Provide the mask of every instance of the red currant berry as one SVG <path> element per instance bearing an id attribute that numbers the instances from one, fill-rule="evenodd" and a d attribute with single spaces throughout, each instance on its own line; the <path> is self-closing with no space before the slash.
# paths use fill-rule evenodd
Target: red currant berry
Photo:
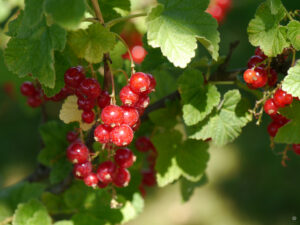
<path id="1" fill-rule="evenodd" d="M 109 105 L 110 103 L 111 98 L 110 97 L 109 93 L 106 91 L 101 91 L 101 93 L 97 100 L 98 106 L 102 109 Z"/>
<path id="2" fill-rule="evenodd" d="M 97 187 L 99 181 L 97 175 L 95 173 L 91 173 L 84 178 L 84 182 L 87 186 L 95 188 Z"/>
<path id="3" fill-rule="evenodd" d="M 287 93 L 281 89 L 279 89 L 275 92 L 274 97 L 274 101 L 276 105 L 280 108 L 285 106 L 287 104 L 291 104 L 293 100 L 293 99 L 292 95 L 291 95 Z"/>
<path id="4" fill-rule="evenodd" d="M 131 51 L 132 57 L 134 62 L 138 64 L 142 63 L 143 62 L 145 57 L 146 57 L 147 52 L 142 46 L 138 45 L 137 45 L 135 46 L 131 49 Z"/>
<path id="5" fill-rule="evenodd" d="M 124 146 L 128 145 L 132 142 L 133 136 L 133 130 L 127 125 L 123 124 L 119 126 L 113 128 L 110 134 L 110 139 L 115 145 L 120 146 Z"/>
<path id="6" fill-rule="evenodd" d="M 79 135 L 77 132 L 74 131 L 70 131 L 68 132 L 66 137 L 68 142 L 71 143 L 77 140 L 77 139 Z"/>
<path id="7" fill-rule="evenodd" d="M 123 124 L 126 124 L 131 127 L 137 123 L 139 119 L 139 114 L 136 108 L 131 107 L 127 106 L 122 106 L 121 108 L 123 109 L 124 115 L 124 119 Z"/>
<path id="8" fill-rule="evenodd" d="M 32 82 L 27 81 L 25 82 L 21 85 L 20 90 L 22 94 L 23 95 L 28 97 L 32 97 L 36 95 L 37 91 L 35 87 Z"/>
<path id="9" fill-rule="evenodd" d="M 272 120 L 275 121 L 279 126 L 280 124 L 280 127 L 285 125 L 285 124 L 289 122 L 289 120 L 285 117 L 279 114 L 273 114 L 275 115 L 271 115 Z"/>
<path id="10" fill-rule="evenodd" d="M 91 162 L 88 161 L 88 162 L 77 164 L 74 165 L 73 170 L 73 174 L 76 178 L 81 179 L 82 179 L 88 176 L 92 171 L 92 166 Z"/>
<path id="11" fill-rule="evenodd" d="M 254 56 L 252 56 L 248 62 L 247 66 L 250 70 L 251 69 L 257 66 L 262 67 L 266 66 L 264 64 L 260 64 L 265 60 L 263 58 L 257 55 Z"/>
<path id="12" fill-rule="evenodd" d="M 104 124 L 114 127 L 114 126 L 122 124 L 124 120 L 124 113 L 122 108 L 116 105 L 108 105 L 110 106 L 106 106 L 102 111 L 101 116 L 101 120 L 102 120 Z"/>
<path id="13" fill-rule="evenodd" d="M 275 86 L 277 82 L 278 78 L 277 72 L 273 69 L 270 69 L 270 71 L 268 81 L 268 85 L 271 87 Z"/>
<path id="14" fill-rule="evenodd" d="M 298 155 L 300 155 L 300 144 L 293 144 L 293 148 L 294 152 Z"/>
<path id="15" fill-rule="evenodd" d="M 99 181 L 98 186 L 101 190 L 102 189 L 108 186 L 108 183 L 103 183 Z"/>
<path id="16" fill-rule="evenodd" d="M 267 57 L 261 49 L 262 48 L 258 47 L 255 49 L 255 55 L 262 57 L 264 59 L 268 58 Z"/>
<path id="17" fill-rule="evenodd" d="M 156 180 L 155 171 L 153 170 L 147 169 L 149 170 L 143 170 L 142 173 L 142 184 L 146 185 L 147 186 L 155 186 L 156 184 Z"/>
<path id="18" fill-rule="evenodd" d="M 268 80 L 267 72 L 264 68 L 260 67 L 256 67 L 258 68 L 255 68 L 256 76 L 256 80 L 251 84 L 253 88 L 260 88 L 266 85 L 266 84 Z"/>
<path id="19" fill-rule="evenodd" d="M 71 94 L 75 93 L 69 88 L 65 87 L 63 87 L 59 93 L 49 99 L 56 102 L 60 101 L 64 99 Z"/>
<path id="20" fill-rule="evenodd" d="M 76 142 L 71 143 L 67 150 L 67 158 L 73 163 L 83 163 L 87 161 L 88 161 L 89 157 L 89 151 L 87 147 L 82 143 L 78 141 Z"/>
<path id="21" fill-rule="evenodd" d="M 101 92 L 101 88 L 100 85 L 97 80 L 96 80 L 92 78 L 86 78 L 80 83 L 79 88 L 79 92 L 83 95 L 89 98 L 95 99 L 99 97 Z"/>
<path id="22" fill-rule="evenodd" d="M 122 148 L 117 150 L 114 156 L 114 159 L 116 163 L 119 167 L 126 168 L 128 168 L 132 166 L 135 160 L 135 157 L 131 150 L 130 150 L 127 148 Z"/>
<path id="23" fill-rule="evenodd" d="M 149 76 L 150 82 L 150 86 L 148 92 L 147 91 L 148 94 L 154 91 L 155 91 L 156 84 L 156 80 L 155 79 L 151 74 L 147 74 L 148 78 Z"/>
<path id="24" fill-rule="evenodd" d="M 265 112 L 270 115 L 272 115 L 277 114 L 278 108 L 275 103 L 273 99 L 271 99 L 273 98 L 269 99 L 265 102 L 264 107 Z"/>
<path id="25" fill-rule="evenodd" d="M 223 20 L 225 16 L 225 12 L 221 7 L 217 5 L 212 5 L 214 6 L 209 7 L 207 10 L 208 13 L 212 15 L 213 19 L 214 18 L 219 22 L 217 23 L 221 23 Z"/>
<path id="26" fill-rule="evenodd" d="M 139 119 L 136 124 L 133 125 L 132 128 L 133 131 L 137 131 L 139 128 L 141 124 L 141 120 Z"/>
<path id="27" fill-rule="evenodd" d="M 268 132 L 271 137 L 275 137 L 277 133 L 279 128 L 280 128 L 280 125 L 273 121 L 273 122 L 270 123 L 267 128 Z"/>
<path id="28" fill-rule="evenodd" d="M 140 95 L 139 101 L 136 103 L 135 107 L 144 109 L 148 107 L 150 102 L 150 100 L 149 96 L 145 94 L 146 95 Z"/>
<path id="29" fill-rule="evenodd" d="M 42 103 L 43 102 L 40 96 L 41 95 L 33 95 L 35 96 L 28 97 L 27 102 L 28 105 L 33 108 L 39 107 Z"/>
<path id="30" fill-rule="evenodd" d="M 124 187 L 128 186 L 129 183 L 131 178 L 130 174 L 128 170 L 124 168 L 118 168 L 116 172 L 115 176 L 113 180 L 114 185 L 117 187 Z"/>
<path id="31" fill-rule="evenodd" d="M 85 111 L 89 111 L 93 109 L 95 105 L 95 99 L 83 98 L 78 98 L 77 103 L 79 109 L 81 109 Z"/>
<path id="32" fill-rule="evenodd" d="M 145 73 L 139 72 L 132 75 L 129 82 L 131 90 L 138 94 L 144 93 L 148 91 L 150 87 L 150 80 L 148 76 Z"/>
<path id="33" fill-rule="evenodd" d="M 73 67 L 67 70 L 64 75 L 64 79 L 66 86 L 72 87 L 73 88 L 78 88 L 81 82 L 85 77 L 83 69 L 81 66 L 76 66 L 78 67 Z"/>
<path id="34" fill-rule="evenodd" d="M 154 146 L 149 138 L 145 137 L 140 137 L 136 140 L 135 145 L 136 149 L 141 152 L 146 152 L 151 150 L 154 149 Z"/>
<path id="35" fill-rule="evenodd" d="M 101 163 L 98 168 L 97 171 L 97 176 L 100 182 L 105 183 L 103 184 L 107 184 L 113 181 L 114 175 L 116 171 L 116 167 L 114 163 L 110 161 L 106 161 L 102 163 Z"/>
<path id="36" fill-rule="evenodd" d="M 120 99 L 124 105 L 126 105 L 130 106 L 134 105 L 138 102 L 139 98 L 139 95 L 134 92 L 131 90 L 129 85 L 128 85 L 124 87 L 123 87 L 120 92 Z"/>
<path id="37" fill-rule="evenodd" d="M 102 124 L 98 126 L 97 126 L 95 130 L 94 131 L 94 136 L 95 140 L 101 143 L 101 144 L 105 144 L 109 142 L 110 138 L 110 135 L 111 127 L 110 127 L 107 125 Z"/>
<path id="38" fill-rule="evenodd" d="M 232 0 L 216 0 L 216 4 L 218 5 L 225 10 L 226 10 L 231 7 L 232 2 L 230 1 Z"/>
<path id="39" fill-rule="evenodd" d="M 82 116 L 83 123 L 84 122 L 89 124 L 93 122 L 95 118 L 95 113 L 91 110 L 89 111 L 83 111 Z"/>
<path id="40" fill-rule="evenodd" d="M 247 84 L 251 84 L 257 79 L 256 76 L 256 72 L 252 69 L 248 69 L 244 72 L 243 77 L 244 79 Z"/>

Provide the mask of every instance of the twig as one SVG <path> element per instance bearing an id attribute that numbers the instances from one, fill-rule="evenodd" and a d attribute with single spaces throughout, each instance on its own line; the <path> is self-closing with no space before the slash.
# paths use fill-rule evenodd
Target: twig
<path id="1" fill-rule="evenodd" d="M 99 0 L 91 0 L 91 1 L 93 5 L 93 6 L 96 16 L 100 23 L 104 25 L 104 21 L 100 8 L 98 1 Z"/>
<path id="2" fill-rule="evenodd" d="M 111 27 L 118 23 L 134 18 L 139 17 L 145 16 L 148 14 L 146 13 L 141 13 L 137 14 L 134 14 L 123 17 L 120 17 L 112 20 L 108 22 L 107 22 L 106 26 L 109 27 Z"/>

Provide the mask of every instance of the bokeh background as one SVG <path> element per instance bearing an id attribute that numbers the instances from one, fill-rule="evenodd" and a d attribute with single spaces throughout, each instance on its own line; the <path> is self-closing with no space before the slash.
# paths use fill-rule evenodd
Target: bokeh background
<path id="1" fill-rule="evenodd" d="M 253 122 L 243 129 L 243 133 L 235 143 L 221 149 L 212 147 L 210 151 L 211 157 L 209 162 L 207 175 L 209 182 L 202 187 L 197 189 L 189 202 L 182 203 L 178 185 L 174 184 L 162 189 L 155 188 L 148 191 L 144 212 L 136 220 L 129 223 L 128 225 L 221 225 L 279 225 L 300 224 L 300 157 L 289 152 L 290 159 L 286 168 L 281 165 L 281 157 L 278 153 L 285 147 L 279 145 L 272 151 L 270 147 L 270 140 L 265 127 L 269 122 L 269 118 L 265 117 L 262 126 L 257 127 Z M 19 93 L 19 87 L 22 81 L 7 70 L 4 64 L 2 53 L 7 40 L 5 33 L 7 18 L 15 12 L 16 8 L 23 5 L 23 0 L 0 0 L 0 153 L 0 188 L 5 187 L 15 183 L 28 175 L 36 165 L 36 158 L 41 145 L 38 132 L 38 128 L 41 118 L 39 109 L 32 110 L 27 107 L 25 99 Z M 257 0 L 233 0 L 233 5 L 219 29 L 221 34 L 221 54 L 226 55 L 230 43 L 239 39 L 240 43 L 234 53 L 229 68 L 239 68 L 245 66 L 250 56 L 254 54 L 254 49 L 248 42 L 246 30 L 249 20 L 253 17 L 256 8 L 261 1 Z M 151 5 L 153 1 L 132 0 L 134 10 Z M 285 6 L 289 9 L 295 9 L 300 6 L 299 0 L 284 1 Z M 58 107 L 50 103 L 47 107 L 51 113 L 49 118 L 56 118 L 58 111 Z M 143 30 L 143 24 L 137 21 L 139 29 Z"/>

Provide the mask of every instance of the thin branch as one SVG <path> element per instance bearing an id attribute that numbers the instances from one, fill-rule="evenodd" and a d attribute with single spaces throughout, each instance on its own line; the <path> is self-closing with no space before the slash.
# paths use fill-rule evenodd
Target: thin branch
<path id="1" fill-rule="evenodd" d="M 140 13 L 138 14 L 134 14 L 123 17 L 117 18 L 112 20 L 108 22 L 107 22 L 106 26 L 109 27 L 111 27 L 117 24 L 118 23 L 134 18 L 138 17 L 142 17 L 147 15 L 147 13 Z"/>
<path id="2" fill-rule="evenodd" d="M 91 2 L 92 2 L 95 13 L 96 16 L 100 23 L 104 25 L 104 21 L 100 8 L 98 1 L 99 0 L 91 0 Z"/>

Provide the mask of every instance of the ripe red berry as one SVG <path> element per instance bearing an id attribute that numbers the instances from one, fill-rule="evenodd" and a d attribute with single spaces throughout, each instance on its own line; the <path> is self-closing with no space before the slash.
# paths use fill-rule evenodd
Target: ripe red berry
<path id="1" fill-rule="evenodd" d="M 107 125 L 102 124 L 98 126 L 97 126 L 95 130 L 94 131 L 94 136 L 95 140 L 101 143 L 101 144 L 105 144 L 109 142 L 110 140 L 110 135 L 111 127 L 110 127 Z"/>
<path id="2" fill-rule="evenodd" d="M 263 58 L 257 55 L 254 56 L 252 56 L 248 62 L 247 66 L 250 70 L 251 69 L 257 66 L 262 67 L 266 66 L 264 64 L 260 64 L 265 60 Z"/>
<path id="3" fill-rule="evenodd" d="M 278 78 L 277 72 L 273 69 L 270 69 L 270 71 L 268 79 L 268 85 L 271 87 L 275 86 L 277 82 Z"/>
<path id="4" fill-rule="evenodd" d="M 33 108 L 39 107 L 42 103 L 43 102 L 40 95 L 37 94 L 37 95 L 32 96 L 28 97 L 27 102 L 28 105 Z"/>
<path id="5" fill-rule="evenodd" d="M 285 124 L 289 122 L 289 120 L 285 117 L 279 114 L 273 114 L 275 115 L 271 115 L 272 120 L 276 122 L 280 127 L 285 125 Z"/>
<path id="6" fill-rule="evenodd" d="M 74 91 L 67 87 L 63 87 L 59 93 L 49 99 L 56 102 L 63 100 L 64 99 L 71 94 L 75 93 L 74 92 Z"/>
<path id="7" fill-rule="evenodd" d="M 97 98 L 100 96 L 101 90 L 100 83 L 99 85 L 98 81 L 92 78 L 84 78 L 86 79 L 82 80 L 79 86 L 79 91 L 80 93 L 88 98 L 96 99 Z"/>
<path id="8" fill-rule="evenodd" d="M 283 107 L 288 104 L 291 104 L 293 100 L 293 99 L 292 95 L 291 95 L 287 93 L 281 89 L 279 89 L 275 92 L 274 97 L 274 101 L 277 106 L 281 108 L 282 107 Z"/>
<path id="9" fill-rule="evenodd" d="M 97 187 L 99 181 L 97 175 L 95 173 L 91 173 L 84 178 L 84 182 L 87 186 L 95 188 Z"/>
<path id="10" fill-rule="evenodd" d="M 95 118 L 95 113 L 91 110 L 87 111 L 83 111 L 82 116 L 83 123 L 84 122 L 89 124 L 93 122 Z"/>
<path id="11" fill-rule="evenodd" d="M 132 46 L 131 51 L 132 57 L 134 62 L 138 64 L 142 63 L 143 62 L 145 57 L 146 57 L 147 51 L 142 47 L 143 46 L 137 45 L 133 47 Z"/>
<path id="12" fill-rule="evenodd" d="M 92 166 L 91 162 L 87 161 L 89 162 L 75 164 L 73 168 L 73 174 L 76 178 L 81 179 L 82 179 L 88 176 L 92 171 Z"/>
<path id="13" fill-rule="evenodd" d="M 132 128 L 133 131 L 137 131 L 139 128 L 141 124 L 141 120 L 139 119 L 136 124 L 133 125 Z"/>
<path id="14" fill-rule="evenodd" d="M 101 113 L 101 120 L 102 120 L 104 124 L 114 127 L 114 126 L 122 124 L 124 120 L 123 109 L 120 107 L 116 105 L 109 105 L 104 108 Z"/>
<path id="15" fill-rule="evenodd" d="M 145 137 L 140 137 L 136 140 L 135 145 L 137 150 L 141 152 L 146 152 L 154 149 L 154 146 L 149 138 Z"/>
<path id="16" fill-rule="evenodd" d="M 119 96 L 120 94 L 120 100 L 122 101 L 123 105 L 127 105 L 130 106 L 134 105 L 138 102 L 139 98 L 139 95 L 134 92 L 131 90 L 129 85 L 126 86 L 121 89 Z"/>
<path id="17" fill-rule="evenodd" d="M 147 91 L 148 94 L 154 91 L 155 91 L 156 84 L 156 80 L 155 79 L 151 74 L 147 74 L 148 78 L 149 76 L 150 82 L 150 86 L 148 92 Z"/>
<path id="18" fill-rule="evenodd" d="M 151 169 L 147 169 L 149 170 L 143 170 L 142 173 L 142 184 L 148 186 L 155 186 L 156 184 L 156 180 L 155 171 Z"/>
<path id="19" fill-rule="evenodd" d="M 111 132 L 110 135 L 110 139 L 115 145 L 120 146 L 124 146 L 128 145 L 132 142 L 133 136 L 133 131 L 128 125 L 122 124 L 122 125 L 114 127 Z"/>
<path id="20" fill-rule="evenodd" d="M 246 83 L 251 84 L 256 80 L 256 72 L 252 69 L 248 69 L 244 72 L 243 77 Z"/>
<path id="21" fill-rule="evenodd" d="M 102 109 L 109 105 L 110 103 L 111 98 L 110 97 L 109 93 L 106 91 L 101 91 L 100 95 L 97 99 L 98 106 Z"/>
<path id="22" fill-rule="evenodd" d="M 131 150 L 130 150 L 127 148 L 122 148 L 117 150 L 114 156 L 114 159 L 116 163 L 119 167 L 126 168 L 128 168 L 132 166 L 135 160 L 135 157 Z"/>
<path id="23" fill-rule="evenodd" d="M 232 2 L 230 1 L 232 0 L 216 0 L 216 4 L 218 5 L 225 10 L 226 10 L 231 7 Z"/>
<path id="24" fill-rule="evenodd" d="M 275 137 L 277 133 L 279 128 L 280 128 L 280 125 L 278 124 L 274 121 L 270 123 L 267 128 L 268 132 L 271 137 Z"/>
<path id="25" fill-rule="evenodd" d="M 98 183 L 98 187 L 101 189 L 102 189 L 108 186 L 108 183 L 103 183 L 99 181 Z"/>
<path id="26" fill-rule="evenodd" d="M 121 167 L 117 169 L 115 176 L 113 180 L 114 185 L 117 187 L 124 187 L 128 186 L 129 183 L 131 178 L 129 171 L 127 169 L 123 168 L 122 169 Z"/>
<path id="27" fill-rule="evenodd" d="M 20 90 L 22 94 L 23 95 L 29 97 L 34 97 L 32 96 L 36 95 L 37 91 L 35 87 L 32 82 L 27 81 L 25 82 L 21 85 Z"/>
<path id="28" fill-rule="evenodd" d="M 116 171 L 116 166 L 113 162 L 109 161 L 105 161 L 100 164 L 97 170 L 97 176 L 100 182 L 105 183 L 103 184 L 107 184 L 113 181 L 114 175 Z"/>
<path id="29" fill-rule="evenodd" d="M 89 111 L 93 109 L 95 105 L 95 99 L 83 98 L 78 98 L 77 103 L 79 109 L 81 109 L 85 111 Z"/>
<path id="30" fill-rule="evenodd" d="M 144 109 L 148 107 L 150 103 L 150 99 L 148 95 L 144 94 L 145 95 L 140 95 L 139 100 L 136 104 L 135 107 Z"/>
<path id="31" fill-rule="evenodd" d="M 145 73 L 139 72 L 132 75 L 129 82 L 131 90 L 138 94 L 144 93 L 148 91 L 150 87 L 150 80 L 148 76 Z"/>
<path id="32" fill-rule="evenodd" d="M 265 102 L 264 107 L 265 112 L 270 115 L 272 115 L 277 114 L 278 108 L 275 103 L 273 99 L 271 99 L 273 98 L 269 99 Z"/>
<path id="33" fill-rule="evenodd" d="M 73 163 L 83 163 L 87 161 L 88 161 L 89 157 L 89 151 L 87 147 L 82 143 L 78 141 L 70 144 L 67 150 L 67 158 Z"/>
<path id="34" fill-rule="evenodd" d="M 217 23 L 221 23 L 223 20 L 225 16 L 225 12 L 221 7 L 217 5 L 212 5 L 214 6 L 210 6 L 207 10 L 208 13 L 212 15 L 212 17 L 216 19 L 219 22 Z"/>
<path id="35" fill-rule="evenodd" d="M 74 88 L 80 87 L 79 86 L 81 82 L 85 77 L 83 69 L 81 66 L 79 66 L 70 68 L 65 72 L 64 77 L 65 85 Z"/>
<path id="36" fill-rule="evenodd" d="M 255 55 L 262 57 L 264 59 L 268 58 L 267 57 L 264 53 L 260 48 L 261 47 L 257 47 L 255 50 Z"/>
<path id="37" fill-rule="evenodd" d="M 256 80 L 251 84 L 253 88 L 260 88 L 266 85 L 268 79 L 267 72 L 264 68 L 260 67 L 256 67 L 258 68 L 255 68 L 256 76 Z"/>
<path id="38" fill-rule="evenodd" d="M 123 124 L 126 124 L 131 127 L 137 123 L 139 119 L 139 114 L 136 108 L 131 107 L 127 106 L 122 106 L 121 108 L 123 109 L 124 115 L 124 119 Z"/>
<path id="39" fill-rule="evenodd" d="M 300 155 L 300 144 L 293 144 L 293 148 L 294 152 L 298 155 Z"/>
<path id="40" fill-rule="evenodd" d="M 66 137 L 68 142 L 71 143 L 75 141 L 75 139 L 76 141 L 79 135 L 78 132 L 72 131 L 70 131 L 68 132 Z"/>

